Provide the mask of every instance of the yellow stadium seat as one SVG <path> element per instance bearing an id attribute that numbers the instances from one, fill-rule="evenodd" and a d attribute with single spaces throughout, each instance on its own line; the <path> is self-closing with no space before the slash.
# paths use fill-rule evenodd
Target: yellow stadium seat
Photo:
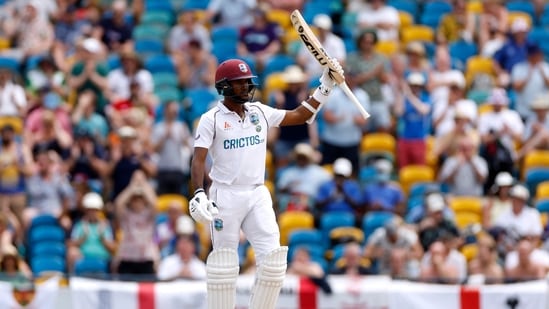
<path id="1" fill-rule="evenodd" d="M 433 151 L 436 140 L 436 137 L 435 137 L 431 135 L 427 137 L 426 142 L 426 161 L 427 165 L 431 167 L 435 171 L 435 175 L 436 174 L 438 167 L 438 162 L 439 158 L 438 157 L 434 155 Z"/>
<path id="2" fill-rule="evenodd" d="M 464 256 L 465 257 L 467 262 L 471 261 L 473 259 L 477 256 L 478 252 L 478 245 L 473 243 L 474 244 L 467 244 L 463 246 L 460 250 L 460 251 Z"/>
<path id="3" fill-rule="evenodd" d="M 377 154 L 380 153 L 388 154 L 394 158 L 396 151 L 396 141 L 395 137 L 388 133 L 368 133 L 362 138 L 361 145 L 361 155 L 367 155 L 373 153 Z"/>
<path id="4" fill-rule="evenodd" d="M 276 192 L 275 185 L 273 181 L 269 180 L 265 180 L 265 181 L 264 185 L 266 186 L 270 193 L 273 198 L 274 199 Z"/>
<path id="5" fill-rule="evenodd" d="M 544 199 L 548 199 L 549 197 L 549 181 L 544 181 L 540 183 L 539 183 L 536 188 L 536 193 L 535 197 L 537 200 Z"/>
<path id="6" fill-rule="evenodd" d="M 402 167 L 399 171 L 399 182 L 405 194 L 409 194 L 408 193 L 412 185 L 422 182 L 433 182 L 435 179 L 435 175 L 434 170 L 430 166 L 424 165 L 409 165 Z"/>
<path id="7" fill-rule="evenodd" d="M 408 44 L 408 43 L 413 41 L 432 42 L 434 41 L 435 35 L 434 30 L 428 26 L 422 25 L 411 25 L 402 29 L 401 33 L 403 46 Z"/>
<path id="8" fill-rule="evenodd" d="M 394 41 L 380 41 L 376 44 L 375 49 L 377 52 L 389 57 L 399 52 L 400 48 L 399 43 Z"/>
<path id="9" fill-rule="evenodd" d="M 2 37 L 0 37 L 0 50 L 2 50 L 10 48 L 11 44 L 10 40 L 6 38 Z"/>
<path id="10" fill-rule="evenodd" d="M 330 174 L 334 173 L 333 172 L 333 164 L 326 164 L 322 165 L 323 169 L 329 173 Z"/>
<path id="11" fill-rule="evenodd" d="M 280 230 L 280 240 L 282 245 L 288 245 L 288 237 L 292 231 L 299 229 L 314 229 L 314 218 L 312 214 L 308 212 L 304 211 L 286 211 L 279 214 L 278 218 L 278 222 Z"/>
<path id="12" fill-rule="evenodd" d="M 467 4 L 466 8 L 467 12 L 474 13 L 482 13 L 483 11 L 483 6 L 482 1 L 469 1 Z"/>
<path id="13" fill-rule="evenodd" d="M 276 169 L 272 152 L 269 150 L 267 150 L 266 157 L 266 163 L 265 161 L 267 174 L 267 179 L 272 180 L 274 180 L 276 171 L 274 170 Z"/>
<path id="14" fill-rule="evenodd" d="M 2 127 L 6 125 L 11 125 L 14 129 L 14 133 L 17 135 L 21 135 L 23 132 L 23 122 L 21 118 L 9 116 L 3 116 L 5 117 L 0 117 L 0 127 Z"/>
<path id="15" fill-rule="evenodd" d="M 525 12 L 513 11 L 508 13 L 508 23 L 510 27 L 516 19 L 522 19 L 526 21 L 527 21 L 528 25 L 531 26 L 532 26 L 532 20 L 531 16 L 527 13 Z"/>
<path id="16" fill-rule="evenodd" d="M 465 75 L 468 84 L 470 85 L 476 75 L 482 73 L 487 74 L 492 77 L 494 77 L 495 73 L 492 59 L 478 55 L 477 56 L 473 56 L 468 59 L 466 64 Z"/>
<path id="17" fill-rule="evenodd" d="M 359 243 L 363 243 L 365 239 L 364 232 L 360 229 L 356 227 L 338 227 L 331 230 L 329 235 L 330 239 L 335 242 L 340 241 L 354 241 Z"/>
<path id="18" fill-rule="evenodd" d="M 456 215 L 463 213 L 472 213 L 481 216 L 482 214 L 483 202 L 482 198 L 473 196 L 453 196 L 449 201 L 449 207 L 453 210 Z"/>
<path id="19" fill-rule="evenodd" d="M 462 212 L 464 213 L 459 213 L 455 215 L 455 221 L 456 225 L 459 229 L 463 229 L 471 225 L 476 224 L 480 224 L 481 222 L 481 216 L 477 214 L 468 212 Z"/>
<path id="20" fill-rule="evenodd" d="M 521 174 L 523 179 L 529 169 L 542 167 L 543 168 L 549 168 L 549 151 L 545 150 L 535 150 L 528 153 L 524 158 L 521 168 Z"/>
<path id="21" fill-rule="evenodd" d="M 493 105 L 489 104 L 482 104 L 478 106 L 477 111 L 479 116 L 489 112 L 493 111 Z"/>
<path id="22" fill-rule="evenodd" d="M 281 28 L 285 30 L 289 30 L 292 26 L 289 13 L 285 10 L 276 9 L 272 9 L 267 11 L 267 19 L 272 22 L 277 23 Z"/>
<path id="23" fill-rule="evenodd" d="M 181 207 L 182 207 L 181 210 L 188 214 L 188 200 L 185 196 L 177 194 L 163 194 L 159 196 L 158 196 L 156 208 L 158 212 L 163 212 L 167 211 L 170 204 L 171 203 L 175 201 L 176 202 L 180 203 Z"/>
<path id="24" fill-rule="evenodd" d="M 399 14 L 399 18 L 400 24 L 399 26 L 401 30 L 410 26 L 414 24 L 414 19 L 412 15 L 408 12 L 404 11 L 399 11 L 398 14 Z"/>
<path id="25" fill-rule="evenodd" d="M 270 96 L 273 91 L 284 90 L 286 87 L 286 83 L 283 77 L 283 73 L 281 72 L 276 72 L 268 75 L 265 80 L 264 85 L 264 89 L 263 94 L 264 102 L 268 102 Z"/>

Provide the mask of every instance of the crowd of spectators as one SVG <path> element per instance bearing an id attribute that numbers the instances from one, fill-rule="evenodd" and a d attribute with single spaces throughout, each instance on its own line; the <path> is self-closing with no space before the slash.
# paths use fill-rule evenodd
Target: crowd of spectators
<path id="1" fill-rule="evenodd" d="M 479 1 L 477 11 L 465 0 L 442 1 L 449 7 L 432 31 L 432 41 L 404 39 L 403 30 L 420 22 L 415 15 L 411 24 L 403 25 L 407 13 L 384 0 L 344 0 L 327 14 L 315 14 L 310 21 L 329 54 L 338 59 L 346 71 L 347 83 L 372 116 L 366 121 L 341 90 L 335 88 L 315 123 L 269 131 L 269 157 L 266 177 L 279 217 L 290 212 L 311 214 L 315 221 L 309 228 L 321 231 L 327 214 L 341 214 L 340 225 L 355 231 L 336 245 L 324 234 L 322 254 L 306 246 L 290 248 L 288 273 L 309 277 L 330 292 L 325 279 L 330 274 L 362 275 L 373 274 L 442 283 L 518 281 L 544 277 L 549 272 L 549 252 L 544 245 L 546 219 L 534 205 L 538 200 L 536 189 L 525 185 L 523 165 L 530 152 L 547 150 L 549 138 L 549 65 L 540 42 L 528 39 L 540 16 L 514 16 L 501 0 Z M 173 66 L 173 85 L 182 96 L 164 98 L 162 76 L 146 63 L 153 57 L 140 50 L 136 33 L 154 8 L 153 1 L 2 0 L 0 18 L 0 270 L 6 278 L 36 275 L 44 264 L 35 261 L 54 253 L 52 249 L 41 252 L 32 240 L 44 217 L 51 217 L 63 232 L 62 271 L 76 274 L 84 261 L 103 260 L 105 273 L 140 276 L 155 276 L 160 280 L 205 279 L 204 260 L 209 251 L 208 229 L 186 216 L 185 202 L 189 195 L 189 167 L 197 109 L 205 111 L 212 101 L 187 102 L 187 93 L 193 90 L 214 91 L 214 71 L 227 52 L 213 36 L 215 30 L 227 29 L 226 38 L 236 33 L 232 46 L 235 56 L 250 62 L 261 82 L 255 97 L 272 106 L 291 110 L 309 95 L 322 70 L 296 36 L 292 41 L 289 20 L 276 20 L 274 13 L 310 8 L 309 1 L 295 1 L 212 0 L 203 8 L 185 8 L 184 1 L 171 1 L 173 19 L 162 39 L 163 53 Z M 407 167 L 426 167 L 434 174 L 427 189 L 414 199 L 400 176 Z M 475 57 L 489 61 L 491 71 L 470 73 L 467 63 L 458 64 L 452 44 L 475 45 Z M 478 218 L 464 225 L 452 203 L 458 196 L 481 202 Z M 363 147 L 365 138 L 384 133 L 386 143 L 395 142 L 393 151 L 370 154 Z M 253 271 L 253 257 L 244 238 L 240 250 L 242 273 Z M 390 215 L 372 231 L 363 228 L 367 217 L 377 214 Z M 272 59 L 285 56 L 293 61 L 274 72 L 268 70 Z M 269 89 L 276 74 L 284 86 Z M 352 223 L 344 225 L 343 215 L 351 213 Z M 426 7 L 430 1 L 418 1 L 417 8 Z M 393 51 L 382 46 L 397 46 Z"/>

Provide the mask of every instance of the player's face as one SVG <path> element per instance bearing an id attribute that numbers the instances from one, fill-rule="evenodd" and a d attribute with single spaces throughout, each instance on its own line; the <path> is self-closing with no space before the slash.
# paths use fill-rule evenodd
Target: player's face
<path id="1" fill-rule="evenodd" d="M 250 82 L 249 79 L 238 79 L 240 80 L 236 80 L 230 81 L 232 87 L 235 95 L 237 97 L 248 100 L 250 97 L 250 93 L 253 88 L 250 86 Z"/>

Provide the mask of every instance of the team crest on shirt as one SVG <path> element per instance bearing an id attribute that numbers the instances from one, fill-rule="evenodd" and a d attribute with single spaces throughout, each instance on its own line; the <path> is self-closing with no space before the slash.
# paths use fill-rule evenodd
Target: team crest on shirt
<path id="1" fill-rule="evenodd" d="M 260 125 L 257 125 L 256 128 L 256 132 L 260 132 L 262 129 Z"/>
<path id="2" fill-rule="evenodd" d="M 223 220 L 218 218 L 214 219 L 214 226 L 215 230 L 220 231 L 223 229 Z"/>
<path id="3" fill-rule="evenodd" d="M 253 125 L 258 125 L 259 123 L 259 116 L 256 112 L 250 114 L 250 120 Z"/>

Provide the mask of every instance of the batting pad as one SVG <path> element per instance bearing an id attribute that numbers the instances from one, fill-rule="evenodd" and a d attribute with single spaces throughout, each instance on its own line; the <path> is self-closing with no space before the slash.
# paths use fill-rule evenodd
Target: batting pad
<path id="1" fill-rule="evenodd" d="M 238 256 L 236 251 L 233 249 L 223 248 L 212 251 L 209 255 L 206 262 L 207 277 L 207 295 L 208 309 L 235 309 L 236 286 L 236 282 L 239 272 Z"/>
<path id="2" fill-rule="evenodd" d="M 271 252 L 264 258 L 262 263 L 259 267 L 256 276 L 256 280 L 251 294 L 249 309 L 274 309 L 285 277 L 287 266 L 287 257 L 288 247 L 284 246 L 276 249 Z"/>

